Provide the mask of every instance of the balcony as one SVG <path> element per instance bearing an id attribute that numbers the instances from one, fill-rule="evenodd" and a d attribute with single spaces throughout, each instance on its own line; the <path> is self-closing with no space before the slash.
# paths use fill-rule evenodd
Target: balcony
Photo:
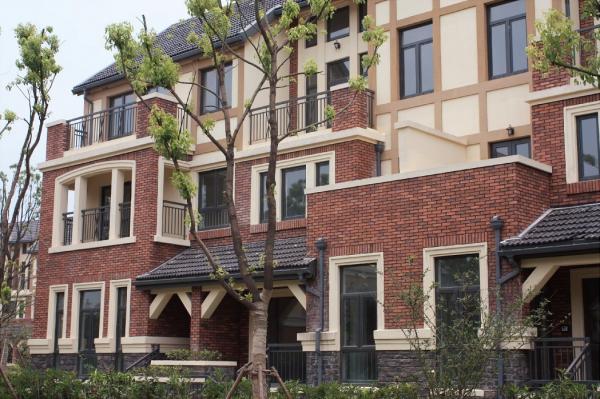
<path id="1" fill-rule="evenodd" d="M 69 141 L 69 149 L 77 149 L 119 138 L 132 135 L 135 131 L 137 104 L 130 104 L 128 105 L 120 106 L 82 116 L 68 121 Z"/>
<path id="2" fill-rule="evenodd" d="M 186 226 L 185 222 L 186 208 L 185 204 L 172 201 L 163 201 L 162 218 L 162 236 L 180 239 L 186 239 Z"/>
<path id="3" fill-rule="evenodd" d="M 85 209 L 81 211 L 82 215 L 82 235 L 81 242 L 85 243 L 86 242 L 107 240 L 109 236 L 110 206 L 103 206 L 97 208 Z"/>
<path id="4" fill-rule="evenodd" d="M 333 91 L 327 91 L 308 96 L 300 97 L 277 103 L 276 108 L 276 116 L 278 123 L 278 137 L 284 136 L 288 131 L 298 131 L 298 134 L 313 132 L 321 128 L 333 127 L 326 120 L 326 106 L 331 103 L 338 111 L 348 105 L 354 95 L 348 88 Z M 269 137 L 268 121 L 269 115 L 268 105 L 250 110 L 249 116 L 250 144 L 266 141 Z M 374 127 L 374 93 L 368 90 L 363 93 L 358 93 L 354 106 L 345 111 L 355 117 L 365 119 L 362 124 L 368 127 Z M 353 112 L 356 107 L 360 112 Z"/>
<path id="5" fill-rule="evenodd" d="M 220 228 L 224 228 L 229 226 L 229 220 L 228 211 L 226 206 L 219 206 L 213 207 L 202 208 L 199 212 L 201 216 L 199 227 L 200 230 L 204 230 Z"/>

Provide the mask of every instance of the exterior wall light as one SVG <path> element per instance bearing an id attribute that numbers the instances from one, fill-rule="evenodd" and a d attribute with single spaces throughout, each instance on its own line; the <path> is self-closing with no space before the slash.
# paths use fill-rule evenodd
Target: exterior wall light
<path id="1" fill-rule="evenodd" d="M 339 41 L 337 40 L 335 40 L 334 45 L 335 49 L 338 50 L 341 48 L 341 45 Z"/>
<path id="2" fill-rule="evenodd" d="M 514 128 L 509 124 L 509 125 L 506 129 L 508 137 L 509 136 L 513 136 L 515 132 Z"/>

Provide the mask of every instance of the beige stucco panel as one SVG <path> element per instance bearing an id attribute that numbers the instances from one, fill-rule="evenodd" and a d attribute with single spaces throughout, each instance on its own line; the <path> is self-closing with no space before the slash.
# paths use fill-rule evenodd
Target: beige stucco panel
<path id="1" fill-rule="evenodd" d="M 403 110 L 398 111 L 398 121 L 408 121 L 415 122 L 428 127 L 433 128 L 435 127 L 435 108 L 434 104 L 429 104 L 421 106 L 410 108 Z"/>
<path id="2" fill-rule="evenodd" d="M 469 162 L 473 162 L 481 160 L 481 148 L 480 144 L 472 144 L 474 145 L 469 145 L 466 150 L 467 160 Z"/>
<path id="3" fill-rule="evenodd" d="M 478 77 L 477 23 L 475 6 L 461 11 L 441 16 L 440 18 L 441 40 L 441 62 L 442 88 L 446 90 L 463 86 L 477 83 Z"/>
<path id="4" fill-rule="evenodd" d="M 397 19 L 399 20 L 430 11 L 432 10 L 432 0 L 396 0 L 397 6 Z"/>
<path id="5" fill-rule="evenodd" d="M 385 25 L 385 24 L 389 23 L 389 19 L 390 5 L 388 0 L 386 0 L 376 4 L 375 16 L 375 20 L 377 25 Z"/>
<path id="6" fill-rule="evenodd" d="M 213 131 L 213 137 L 217 140 L 221 140 L 225 139 L 225 120 L 220 120 L 215 122 L 215 125 Z M 198 126 L 197 133 L 197 144 L 209 143 L 210 139 L 205 135 Z M 231 130 L 233 131 L 237 125 L 237 117 L 231 117 Z"/>
<path id="7" fill-rule="evenodd" d="M 387 150 L 391 148 L 392 127 L 391 124 L 391 114 L 388 113 L 384 114 L 377 115 L 377 120 L 376 122 L 377 130 L 385 134 L 385 149 Z"/>
<path id="8" fill-rule="evenodd" d="M 460 3 L 466 0 L 440 0 L 440 7 L 444 7 Z"/>
<path id="9" fill-rule="evenodd" d="M 377 65 L 376 72 L 378 77 L 377 82 L 376 94 L 377 104 L 385 104 L 390 102 L 391 98 L 391 87 L 389 77 L 391 73 L 390 57 L 381 57 L 380 63 Z M 386 40 L 379 50 L 381 54 L 390 54 L 390 46 L 389 33 L 386 33 Z"/>
<path id="10" fill-rule="evenodd" d="M 472 95 L 442 102 L 442 128 L 444 132 L 459 136 L 463 136 L 480 132 L 479 125 L 479 95 Z"/>
<path id="11" fill-rule="evenodd" d="M 445 139 L 422 131 L 412 127 L 398 128 L 398 154 L 399 158 L 400 172 L 407 172 L 437 167 L 452 164 L 466 162 L 466 146 Z"/>
<path id="12" fill-rule="evenodd" d="M 515 126 L 526 125 L 530 123 L 530 105 L 526 102 L 529 91 L 529 86 L 526 84 L 513 87 L 487 92 L 487 109 L 488 129 L 489 131 L 505 129 L 508 125 Z"/>

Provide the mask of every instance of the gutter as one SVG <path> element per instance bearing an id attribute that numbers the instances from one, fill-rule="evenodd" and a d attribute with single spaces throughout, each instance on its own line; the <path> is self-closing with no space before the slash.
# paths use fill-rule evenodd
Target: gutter
<path id="1" fill-rule="evenodd" d="M 522 256 L 545 255 L 550 255 L 558 253 L 582 251 L 600 251 L 600 241 L 596 241 L 594 242 L 573 242 L 554 245 L 538 246 L 522 248 L 515 248 L 507 247 L 498 251 L 501 256 L 507 257 Z"/>
<path id="2" fill-rule="evenodd" d="M 325 251 L 327 247 L 326 239 L 320 237 L 315 244 L 319 252 L 318 259 L 318 265 L 319 283 L 318 287 L 319 295 L 319 327 L 316 332 L 315 351 L 317 358 L 318 367 L 317 374 L 317 384 L 320 385 L 323 379 L 323 355 L 321 351 L 321 336 L 324 330 L 324 271 Z"/>

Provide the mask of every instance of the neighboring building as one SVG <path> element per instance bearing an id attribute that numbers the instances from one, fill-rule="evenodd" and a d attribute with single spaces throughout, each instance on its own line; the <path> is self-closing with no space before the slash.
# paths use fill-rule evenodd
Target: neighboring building
<path id="1" fill-rule="evenodd" d="M 291 74 L 311 56 L 325 73 L 278 90 L 278 99 L 295 125 L 301 128 L 321 115 L 328 100 L 339 108 L 349 103 L 348 77 L 360 73 L 360 54 L 368 50 L 360 38 L 359 15 L 368 12 L 390 37 L 381 48 L 382 62 L 368 75 L 370 92 L 361 95 L 333 124 L 283 140 L 278 165 L 277 279 L 269 326 L 270 359 L 290 376 L 317 381 L 316 333 L 319 323 L 318 269 L 325 268 L 325 321 L 320 346 L 326 380 L 387 382 L 410 377 L 415 363 L 402 329 L 408 328 L 407 312 L 398 295 L 413 282 L 429 287 L 439 272 L 476 260 L 483 302 L 491 302 L 488 289 L 496 286 L 495 255 L 498 250 L 505 275 L 517 264 L 522 270 L 504 284 L 504 292 L 522 296 L 528 303 L 548 296 L 556 320 L 565 320 L 560 329 L 549 332 L 562 347 L 549 349 L 545 334 L 533 339 L 532 347 L 508 350 L 505 379 L 516 382 L 554 379 L 556 367 L 567 366 L 580 354 L 591 364 L 598 364 L 598 285 L 600 281 L 600 185 L 598 120 L 600 90 L 574 84 L 563 72 L 544 76 L 532 72 L 524 52 L 528 35 L 534 34 L 534 22 L 551 6 L 568 5 L 575 20 L 579 13 L 576 1 L 382 1 L 369 1 L 365 10 L 349 2 L 337 2 L 338 12 L 314 43 L 299 43 L 287 67 Z M 187 238 L 182 201 L 170 181 L 173 166 L 155 153 L 146 129 L 148 112 L 138 104 L 113 64 L 72 89 L 85 99 L 84 117 L 48 124 L 47 159 L 40 167 L 44 174 L 40 237 L 40 263 L 33 333 L 29 346 L 34 362 L 41 367 L 53 366 L 85 372 L 88 367 L 112 368 L 128 366 L 160 344 L 161 352 L 176 348 L 220 350 L 226 359 L 242 364 L 247 360 L 248 312 L 212 280 L 205 258 Z M 266 228 L 263 222 L 263 177 L 267 153 L 264 93 L 259 96 L 239 138 L 235 176 L 235 199 L 250 260 L 259 258 Z M 195 152 L 181 165 L 197 178 L 200 196 L 194 201 L 203 219 L 201 235 L 233 275 L 237 270 L 226 213 L 221 196 L 224 160 L 193 122 L 186 120 L 194 136 Z M 198 23 L 190 20 L 175 24 L 157 36 L 161 47 L 181 64 L 181 81 L 196 80 L 212 88 L 216 77 L 209 65 L 186 40 L 189 29 L 198 29 Z M 255 83 L 252 67 L 234 62 L 227 75 L 232 116 L 239 117 Z M 200 112 L 216 119 L 217 136 L 224 129 L 211 94 L 191 91 Z M 156 89 L 146 99 L 176 115 L 182 115 L 170 96 Z M 496 215 L 504 222 L 498 247 L 491 221 Z M 230 38 L 242 52 L 247 45 L 241 33 Z M 563 363 L 529 364 L 540 355 Z M 482 389 L 494 389 L 496 377 L 492 370 Z M 316 242 L 320 237 L 325 263 L 319 266 Z M 600 380 L 599 369 L 591 368 L 585 378 Z M 355 291 L 348 279 L 359 279 L 362 289 Z M 582 352 L 584 336 L 593 340 Z M 458 287 L 442 286 L 449 293 Z"/>
<path id="2" fill-rule="evenodd" d="M 38 247 L 39 220 L 33 220 L 23 225 L 17 225 L 10 236 L 9 240 L 10 252 L 10 260 L 14 260 L 17 270 L 9 270 L 7 278 L 11 281 L 7 282 L 12 289 L 12 301 L 5 314 L 3 311 L 3 327 L 0 331 L 0 338 L 1 364 L 10 364 L 18 360 L 20 344 L 24 347 L 25 340 L 30 337 L 34 312 L 34 305 L 36 278 Z M 9 317 L 10 321 L 4 318 Z"/>

